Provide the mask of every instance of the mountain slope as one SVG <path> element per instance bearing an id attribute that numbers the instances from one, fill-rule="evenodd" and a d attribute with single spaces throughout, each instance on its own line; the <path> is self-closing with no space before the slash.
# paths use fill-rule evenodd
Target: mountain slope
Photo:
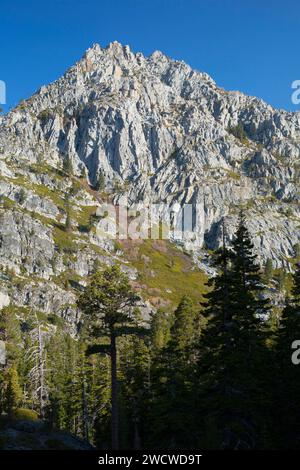
<path id="1" fill-rule="evenodd" d="M 85 53 L 84 57 L 60 79 L 44 88 L 1 119 L 0 136 L 1 159 L 10 162 L 23 160 L 32 163 L 44 162 L 57 167 L 66 154 L 70 156 L 78 176 L 87 167 L 90 182 L 95 183 L 100 171 L 104 174 L 107 189 L 113 192 L 116 187 L 133 201 L 171 204 L 175 202 L 197 204 L 193 243 L 194 248 L 203 246 L 214 247 L 219 243 L 219 223 L 222 216 L 229 217 L 228 230 L 231 234 L 237 210 L 242 205 L 246 207 L 255 244 L 262 259 L 272 258 L 278 267 L 292 255 L 294 245 L 299 242 L 299 190 L 300 114 L 275 110 L 259 99 L 220 89 L 208 75 L 194 71 L 184 63 L 171 60 L 158 51 L 146 59 L 141 53 L 133 54 L 128 47 L 113 42 L 105 50 L 96 45 Z"/>
<path id="2" fill-rule="evenodd" d="M 126 196 L 130 205 L 137 204 L 139 210 L 150 204 L 194 204 L 193 232 L 179 242 L 191 255 L 189 270 L 196 273 L 195 286 L 200 285 L 196 297 L 200 299 L 205 277 L 198 268 L 209 270 L 202 258 L 203 250 L 217 247 L 221 241 L 221 222 L 223 218 L 229 237 L 233 234 L 239 209 L 244 208 L 257 253 L 262 263 L 271 258 L 275 266 L 289 268 L 289 262 L 299 241 L 299 186 L 300 114 L 276 110 L 259 99 L 219 88 L 207 74 L 195 71 L 182 62 L 172 60 L 157 51 L 147 58 L 115 42 L 104 49 L 95 44 L 62 78 L 40 90 L 0 119 L 0 193 L 2 198 L 0 240 L 3 293 L 9 292 L 11 303 L 42 311 L 47 314 L 57 313 L 68 321 L 72 327 L 79 321 L 74 292 L 92 270 L 96 260 L 101 264 L 119 262 L 156 305 L 172 302 L 174 287 L 187 272 L 185 260 L 166 267 L 173 273 L 180 272 L 179 277 L 167 276 L 165 260 L 160 266 L 157 259 L 149 260 L 149 245 L 139 248 L 137 258 L 132 257 L 132 249 L 125 257 L 128 245 L 100 238 L 96 230 L 97 220 L 96 208 L 106 200 L 116 203 Z M 181 259 L 182 252 L 163 241 L 167 256 Z M 72 163 L 74 175 L 69 176 L 60 168 L 67 157 Z M 101 175 L 104 181 L 101 194 L 92 189 Z M 157 286 L 151 277 L 164 278 L 164 284 Z M 70 211 L 71 227 L 66 229 L 66 214 Z M 152 271 L 163 265 L 162 276 Z M 152 307 L 146 303 L 143 307 L 147 315 Z"/>

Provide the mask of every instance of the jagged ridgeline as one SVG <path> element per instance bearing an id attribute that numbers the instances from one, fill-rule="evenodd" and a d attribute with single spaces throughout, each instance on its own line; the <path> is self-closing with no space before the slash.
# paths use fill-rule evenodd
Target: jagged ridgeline
<path id="1" fill-rule="evenodd" d="M 77 300 L 92 274 L 108 266 L 119 265 L 141 297 L 137 304 L 141 322 L 152 321 L 152 340 L 160 352 L 168 340 L 175 310 L 185 296 L 184 310 L 191 308 L 198 312 L 193 317 L 199 328 L 207 321 L 198 317 L 203 297 L 211 288 L 205 281 L 218 271 L 211 259 L 211 253 L 222 246 L 224 226 L 228 243 L 233 239 L 241 209 L 268 292 L 272 294 L 274 327 L 284 303 L 284 295 L 291 291 L 293 266 L 300 254 L 299 212 L 300 114 L 276 110 L 259 99 L 220 89 L 207 74 L 192 70 L 186 63 L 172 60 L 158 51 L 147 57 L 115 42 L 105 48 L 95 45 L 57 81 L 40 89 L 37 93 L 0 118 L 0 277 L 1 339 L 6 345 L 9 367 L 3 367 L 1 378 L 4 384 L 1 401 L 5 414 L 15 402 L 25 415 L 28 410 L 60 427 L 105 446 L 109 441 L 110 409 L 109 361 L 106 356 L 94 356 L 87 361 L 84 352 L 87 333 Z M 193 233 L 182 240 L 135 240 L 102 238 L 96 228 L 100 218 L 97 210 L 106 203 L 118 204 L 125 198 L 140 209 L 157 203 L 169 206 L 189 204 L 194 206 Z M 139 379 L 144 394 L 136 406 L 143 408 L 149 397 L 148 363 L 152 360 L 148 344 L 139 338 L 130 339 L 126 336 L 119 341 L 124 354 L 120 359 L 123 381 L 120 393 L 124 399 L 135 397 Z M 140 445 L 139 414 L 132 416 L 131 408 L 123 403 L 121 412 L 131 425 L 123 431 L 124 445 Z M 134 380 L 124 358 L 129 357 L 136 367 Z M 89 397 L 84 402 L 86 409 L 82 412 L 82 393 Z M 73 392 L 76 398 L 71 405 L 67 399 Z M 208 416 L 207 426 L 213 426 Z"/>

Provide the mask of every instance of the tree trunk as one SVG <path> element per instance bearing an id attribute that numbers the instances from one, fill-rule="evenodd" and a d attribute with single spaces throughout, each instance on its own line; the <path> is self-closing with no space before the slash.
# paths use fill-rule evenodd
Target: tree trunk
<path id="1" fill-rule="evenodd" d="M 82 398 L 83 404 L 82 402 L 83 408 L 83 436 L 86 441 L 89 441 L 89 415 L 88 410 L 87 391 L 87 387 L 84 367 L 83 365 L 83 370 L 82 374 L 83 380 Z"/>
<path id="2" fill-rule="evenodd" d="M 119 450 L 119 424 L 118 401 L 118 394 L 117 371 L 117 360 L 116 339 L 115 335 L 112 331 L 111 336 L 111 342 L 110 346 L 111 358 L 111 393 L 112 415 L 112 427 L 111 425 L 112 431 L 112 450 Z"/>
<path id="3" fill-rule="evenodd" d="M 140 450 L 141 448 L 141 440 L 139 430 L 139 418 L 137 417 L 135 417 L 134 422 L 134 449 L 136 450 Z"/>
<path id="4" fill-rule="evenodd" d="M 45 390 L 44 369 L 44 365 L 43 342 L 41 329 L 41 325 L 39 323 L 38 330 L 38 369 L 40 385 L 39 394 L 40 411 L 40 415 L 42 419 L 44 418 L 45 402 Z"/>

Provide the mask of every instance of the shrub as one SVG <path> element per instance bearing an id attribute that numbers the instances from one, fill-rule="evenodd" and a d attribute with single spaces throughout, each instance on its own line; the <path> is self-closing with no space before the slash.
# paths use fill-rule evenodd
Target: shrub
<path id="1" fill-rule="evenodd" d="M 102 171 L 100 170 L 95 186 L 95 190 L 100 192 L 105 190 L 105 177 Z"/>
<path id="2" fill-rule="evenodd" d="M 70 176 L 73 175 L 73 166 L 72 161 L 69 155 L 65 155 L 63 159 L 63 165 L 62 163 L 64 173 L 65 173 Z"/>
<path id="3" fill-rule="evenodd" d="M 26 198 L 26 193 L 24 189 L 25 188 L 21 188 L 20 192 L 18 194 L 18 203 L 21 205 L 25 202 Z"/>
<path id="4" fill-rule="evenodd" d="M 20 420 L 37 421 L 39 418 L 37 412 L 33 410 L 24 408 L 18 408 L 14 410 L 13 415 L 13 419 Z"/>
<path id="5" fill-rule="evenodd" d="M 50 109 L 46 109 L 42 111 L 41 112 L 38 116 L 38 120 L 39 119 L 43 121 L 47 120 L 51 115 L 51 111 Z"/>
<path id="6" fill-rule="evenodd" d="M 237 126 L 229 126 L 228 128 L 228 132 L 238 139 L 242 142 L 246 142 L 248 137 L 243 125 L 240 121 Z"/>

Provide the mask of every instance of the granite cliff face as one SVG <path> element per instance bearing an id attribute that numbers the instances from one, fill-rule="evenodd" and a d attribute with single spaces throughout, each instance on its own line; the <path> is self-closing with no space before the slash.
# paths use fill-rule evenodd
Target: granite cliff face
<path id="1" fill-rule="evenodd" d="M 191 250 L 198 265 L 204 248 L 216 248 L 221 240 L 221 222 L 223 217 L 229 237 L 233 233 L 239 210 L 244 208 L 257 252 L 262 263 L 271 258 L 275 267 L 290 267 L 288 262 L 300 240 L 299 224 L 300 114 L 276 110 L 257 98 L 223 90 L 206 74 L 195 71 L 184 63 L 172 60 L 158 51 L 147 57 L 115 42 L 105 48 L 95 45 L 62 78 L 40 90 L 0 119 L 0 192 L 2 199 L 0 234 L 0 248 L 4 294 L 9 289 L 15 302 L 45 311 L 51 310 L 73 322 L 77 315 L 74 294 L 60 295 L 58 289 L 66 289 L 65 274 L 73 272 L 72 282 L 78 282 L 91 271 L 96 259 L 104 264 L 125 260 L 113 241 L 102 240 L 88 223 L 94 209 L 105 197 L 115 202 L 126 196 L 130 204 L 137 204 L 139 208 L 149 204 L 193 204 L 196 208 L 193 224 L 193 234 L 183 242 L 185 249 Z M 66 218 L 66 192 L 72 208 L 73 228 L 66 238 L 61 227 Z M 69 178 L 59 170 L 65 157 L 71 159 L 74 177 Z M 24 282 L 19 279 L 14 283 L 5 279 L 5 269 L 14 271 Z M 104 184 L 101 197 L 90 188 L 99 180 L 100 174 Z M 139 276 L 130 261 L 123 265 L 134 280 Z M 30 278 L 30 287 L 24 280 Z"/>

